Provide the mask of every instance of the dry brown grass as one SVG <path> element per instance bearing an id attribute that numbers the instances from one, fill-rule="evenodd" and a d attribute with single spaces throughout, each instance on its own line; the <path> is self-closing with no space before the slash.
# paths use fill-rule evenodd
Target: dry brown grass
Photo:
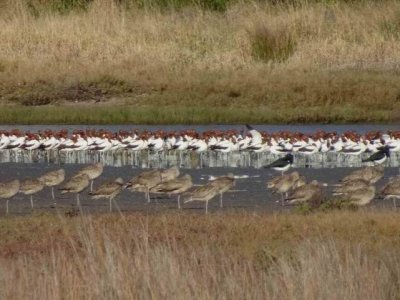
<path id="1" fill-rule="evenodd" d="M 397 254 L 400 246 L 400 228 L 398 214 L 389 212 L 339 212 L 304 216 L 292 214 L 282 215 L 238 213 L 209 215 L 177 214 L 146 215 L 136 214 L 121 216 L 108 214 L 89 217 L 62 218 L 48 215 L 22 218 L 8 218 L 0 220 L 0 296 L 7 299 L 102 299 L 106 298 L 131 299 L 318 299 L 394 299 L 399 295 L 400 261 Z"/>
<path id="2" fill-rule="evenodd" d="M 398 32 L 400 21 L 400 3 L 396 1 L 364 1 L 357 3 L 324 4 L 304 1 L 298 6 L 251 3 L 239 3 L 228 7 L 224 13 L 204 10 L 194 7 L 165 11 L 140 9 L 134 6 L 127 9 L 117 6 L 115 1 L 93 1 L 87 11 L 77 11 L 62 15 L 45 11 L 38 16 L 31 13 L 24 0 L 4 1 L 0 16 L 0 89 L 3 104 L 41 105 L 93 99 L 110 100 L 123 97 L 125 106 L 156 106 L 161 105 L 211 107 L 243 107 L 251 105 L 274 111 L 273 121 L 317 121 L 307 116 L 301 117 L 303 106 L 328 111 L 346 108 L 352 117 L 332 114 L 318 121 L 359 121 L 362 114 L 362 121 L 388 121 L 397 118 L 398 112 L 392 113 L 400 101 L 400 85 L 399 64 L 400 40 Z M 289 108 L 298 118 L 287 118 L 284 113 Z"/>

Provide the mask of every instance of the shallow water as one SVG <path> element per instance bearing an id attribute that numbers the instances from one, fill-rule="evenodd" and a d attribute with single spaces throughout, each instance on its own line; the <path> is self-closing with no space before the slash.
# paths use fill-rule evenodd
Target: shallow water
<path id="1" fill-rule="evenodd" d="M 279 174 L 271 170 L 250 168 L 216 168 L 212 169 L 181 169 L 181 174 L 191 174 L 194 184 L 203 184 L 207 182 L 210 175 L 219 176 L 231 172 L 237 176 L 247 175 L 248 178 L 238 179 L 233 192 L 224 193 L 224 206 L 222 210 L 219 206 L 219 202 L 217 197 L 212 200 L 209 205 L 210 212 L 215 212 L 235 210 L 243 210 L 251 212 L 283 212 L 292 210 L 292 207 L 283 207 L 276 201 L 280 199 L 279 195 L 274 195 L 266 190 L 266 181 Z M 145 196 L 141 193 L 132 193 L 125 189 L 116 199 L 118 207 L 121 212 L 141 211 L 148 212 L 177 211 L 176 195 L 170 198 L 157 196 L 157 200 L 153 197 L 151 204 L 146 204 Z M 62 195 L 56 192 L 56 202 L 51 201 L 50 188 L 46 188 L 34 196 L 35 212 L 58 212 L 77 211 L 75 195 L 66 194 Z M 25 179 L 37 177 L 48 171 L 61 167 L 50 164 L 24 164 L 6 163 L 0 165 L 0 182 L 13 179 Z M 329 184 L 335 184 L 341 178 L 355 169 L 345 168 L 323 169 L 308 169 L 301 168 L 296 169 L 309 180 L 316 179 Z M 121 177 L 126 181 L 140 173 L 141 169 L 126 166 L 118 168 L 105 166 L 103 175 L 95 181 L 95 187 L 108 180 Z M 86 213 L 108 212 L 108 200 L 91 200 L 85 190 L 81 196 L 82 211 Z M 10 201 L 10 213 L 14 215 L 24 215 L 32 213 L 30 206 L 29 197 L 19 193 L 15 198 Z M 198 213 L 204 213 L 204 203 L 194 202 L 183 205 L 183 210 Z M 398 174 L 399 168 L 385 168 L 385 176 L 378 184 L 378 188 L 388 181 L 388 178 Z M 72 176 L 83 166 L 73 164 L 61 165 L 66 171 L 66 179 Z M 375 200 L 369 207 L 392 209 L 392 201 Z M 5 200 L 0 200 L 0 214 L 5 214 Z M 330 188 L 328 186 L 326 194 L 329 195 Z"/>

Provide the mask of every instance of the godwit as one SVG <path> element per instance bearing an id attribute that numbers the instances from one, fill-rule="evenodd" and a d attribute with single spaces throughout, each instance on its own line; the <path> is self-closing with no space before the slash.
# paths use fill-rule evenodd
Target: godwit
<path id="1" fill-rule="evenodd" d="M 3 183 L 0 183 L 0 198 L 5 199 L 6 199 L 6 212 L 8 215 L 9 210 L 8 207 L 10 197 L 11 198 L 17 194 L 19 190 L 20 186 L 20 184 L 19 180 L 15 180 L 7 182 Z"/>
<path id="2" fill-rule="evenodd" d="M 162 182 L 167 181 L 174 179 L 178 177 L 180 173 L 178 168 L 175 166 L 172 167 L 164 170 L 162 170 L 160 171 L 161 177 Z"/>
<path id="3" fill-rule="evenodd" d="M 396 176 L 396 177 L 391 178 L 389 182 L 383 187 L 380 193 L 384 198 L 384 199 L 388 199 L 392 198 L 394 207 L 396 208 L 396 202 L 397 198 L 400 198 L 400 176 Z"/>
<path id="4" fill-rule="evenodd" d="M 283 173 L 289 169 L 293 163 L 294 158 L 292 154 L 291 155 L 290 153 L 285 156 L 281 158 L 278 159 L 270 164 L 266 166 L 263 167 L 266 168 L 273 168 L 274 170 L 281 171 L 283 176 Z"/>
<path id="5" fill-rule="evenodd" d="M 92 192 L 89 192 L 89 195 L 91 195 L 93 199 L 108 198 L 109 200 L 109 205 L 110 213 L 112 210 L 112 202 L 117 195 L 122 191 L 124 182 L 122 178 L 118 178 L 113 181 L 105 183 Z"/>
<path id="6" fill-rule="evenodd" d="M 187 194 L 186 200 L 183 202 L 186 203 L 194 201 L 202 201 L 206 202 L 205 211 L 206 215 L 208 212 L 208 203 L 211 199 L 217 195 L 219 191 L 218 190 L 216 186 L 213 186 L 209 184 L 206 185 L 197 187 L 197 188 Z"/>
<path id="7" fill-rule="evenodd" d="M 220 195 L 220 206 L 222 209 L 223 205 L 223 194 L 235 185 L 235 178 L 233 174 L 229 172 L 226 176 L 222 176 L 218 177 L 214 180 L 209 182 L 208 185 L 215 187 Z"/>
<path id="8" fill-rule="evenodd" d="M 162 178 L 161 171 L 156 169 L 155 170 L 151 170 L 145 171 L 143 172 L 126 183 L 124 187 L 127 188 L 132 191 L 143 192 L 145 193 L 147 201 L 150 202 L 149 190 L 153 187 L 162 182 Z"/>
<path id="9" fill-rule="evenodd" d="M 155 186 L 150 189 L 151 194 L 152 193 L 163 194 L 177 194 L 178 196 L 177 201 L 178 205 L 178 209 L 181 209 L 180 202 L 181 193 L 185 192 L 193 186 L 191 176 L 187 174 L 179 178 L 176 178 L 168 181 L 162 182 Z"/>
<path id="10" fill-rule="evenodd" d="M 333 190 L 333 195 L 338 195 L 347 193 L 355 191 L 360 189 L 367 188 L 370 184 L 369 182 L 362 179 L 354 179 L 356 180 L 348 181 L 347 181 L 341 185 L 340 185 Z"/>
<path id="11" fill-rule="evenodd" d="M 301 186 L 295 189 L 285 200 L 290 204 L 303 203 L 308 202 L 312 204 L 313 205 L 318 205 L 322 200 L 323 195 L 322 184 L 315 180 L 312 181 L 312 182 Z"/>
<path id="12" fill-rule="evenodd" d="M 103 172 L 103 164 L 99 162 L 99 163 L 94 164 L 83 168 L 76 174 L 78 175 L 85 174 L 89 177 L 90 181 L 90 191 L 94 190 L 93 189 L 93 184 L 94 180 L 100 176 Z"/>
<path id="13" fill-rule="evenodd" d="M 372 184 L 376 183 L 378 181 L 383 177 L 384 173 L 384 168 L 381 164 L 376 166 L 372 166 L 364 168 L 354 171 L 348 175 L 344 177 L 341 181 L 343 183 L 350 181 L 359 180 L 364 180 Z"/>
<path id="14" fill-rule="evenodd" d="M 371 186 L 364 187 L 347 193 L 343 194 L 343 199 L 348 200 L 352 203 L 358 206 L 362 206 L 366 205 L 372 201 L 374 199 L 376 190 L 375 186 L 371 185 Z"/>
<path id="15" fill-rule="evenodd" d="M 89 186 L 90 180 L 89 176 L 86 174 L 78 174 L 74 176 L 71 179 L 65 183 L 63 187 L 59 188 L 60 191 L 61 189 L 61 194 L 70 193 L 76 193 L 77 195 L 77 204 L 79 208 L 80 204 L 79 194 Z"/>
<path id="16" fill-rule="evenodd" d="M 292 172 L 292 173 L 281 176 L 277 176 L 275 177 L 271 180 L 267 182 L 267 188 L 272 190 L 273 188 L 274 192 L 279 192 L 281 196 L 281 205 L 284 205 L 284 196 L 283 196 L 285 193 L 287 198 L 287 193 L 292 189 L 299 187 L 306 184 L 305 179 L 296 171 Z"/>
<path id="17" fill-rule="evenodd" d="M 53 200 L 55 199 L 54 192 L 54 186 L 56 186 L 62 183 L 65 179 L 65 173 L 64 169 L 58 169 L 60 170 L 51 171 L 39 177 L 38 180 L 42 182 L 45 185 L 52 188 L 51 189 L 52 198 Z"/>
<path id="18" fill-rule="evenodd" d="M 28 179 L 20 183 L 20 192 L 26 195 L 30 195 L 30 201 L 32 210 L 34 205 L 33 202 L 33 194 L 42 191 L 45 185 L 42 182 L 37 179 Z"/>

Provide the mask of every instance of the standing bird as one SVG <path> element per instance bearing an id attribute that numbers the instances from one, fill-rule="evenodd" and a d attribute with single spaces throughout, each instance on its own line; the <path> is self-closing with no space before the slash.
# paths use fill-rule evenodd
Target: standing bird
<path id="1" fill-rule="evenodd" d="M 45 186 L 42 182 L 37 179 L 28 179 L 20 183 L 20 192 L 26 195 L 30 195 L 30 201 L 32 210 L 34 205 L 33 202 L 33 194 L 40 192 L 44 187 Z"/>
<path id="2" fill-rule="evenodd" d="M 187 174 L 181 177 L 173 179 L 168 181 L 162 182 L 155 186 L 150 189 L 151 194 L 152 193 L 163 194 L 177 194 L 178 196 L 177 201 L 178 205 L 178 209 L 181 209 L 180 202 L 181 193 L 183 193 L 190 189 L 193 185 L 192 181 L 191 176 Z"/>
<path id="3" fill-rule="evenodd" d="M 380 147 L 379 151 L 373 154 L 369 157 L 366 159 L 362 160 L 362 162 L 371 162 L 375 164 L 381 164 L 387 160 L 390 156 L 390 148 L 387 146 L 385 146 L 381 148 Z"/>
<path id="4" fill-rule="evenodd" d="M 363 206 L 368 204 L 374 199 L 376 190 L 374 186 L 373 185 L 366 187 L 362 188 L 349 192 L 343 194 L 343 199 L 350 201 L 350 203 L 354 204 L 358 206 Z"/>
<path id="5" fill-rule="evenodd" d="M 178 168 L 175 166 L 172 167 L 164 170 L 162 170 L 160 171 L 161 177 L 162 182 L 167 181 L 174 179 L 178 177 L 180 173 Z"/>
<path id="6" fill-rule="evenodd" d="M 162 178 L 161 171 L 156 169 L 155 170 L 151 170 L 145 171 L 134 177 L 124 185 L 124 188 L 128 188 L 131 191 L 144 192 L 146 196 L 147 201 L 150 202 L 150 197 L 149 193 L 151 188 L 155 187 L 158 184 L 162 182 Z"/>
<path id="7" fill-rule="evenodd" d="M 64 169 L 58 169 L 60 170 L 51 171 L 39 177 L 38 180 L 42 182 L 45 186 L 51 187 L 51 192 L 53 201 L 55 199 L 54 192 L 54 186 L 56 186 L 62 183 L 65 179 L 65 173 Z"/>
<path id="8" fill-rule="evenodd" d="M 70 180 L 66 182 L 62 188 L 58 189 L 61 190 L 61 194 L 70 193 L 76 193 L 77 195 L 77 205 L 79 208 L 80 204 L 79 194 L 89 186 L 90 180 L 89 176 L 86 174 L 78 174 L 74 176 L 70 179 Z"/>
<path id="9" fill-rule="evenodd" d="M 6 199 L 6 212 L 8 215 L 9 209 L 9 199 L 16 195 L 19 192 L 20 184 L 19 180 L 14 180 L 12 181 L 7 182 L 3 183 L 0 183 L 0 198 L 2 199 Z"/>
<path id="10" fill-rule="evenodd" d="M 283 157 L 278 159 L 270 164 L 266 166 L 263 167 L 266 168 L 272 168 L 277 171 L 281 171 L 283 176 L 283 173 L 286 171 L 292 166 L 294 159 L 293 155 L 289 153 Z"/>
<path id="11" fill-rule="evenodd" d="M 90 182 L 90 191 L 94 190 L 93 189 L 93 184 L 94 180 L 100 176 L 103 172 L 103 164 L 99 162 L 100 163 L 93 164 L 85 167 L 80 170 L 77 174 L 78 175 L 86 174 L 89 178 Z"/>
<path id="12" fill-rule="evenodd" d="M 291 190 L 306 184 L 304 177 L 300 175 L 297 171 L 292 172 L 292 173 L 281 176 L 277 176 L 275 177 L 271 180 L 267 182 L 267 188 L 269 189 L 273 189 L 273 192 L 279 192 L 281 195 L 281 204 L 283 207 L 284 203 L 284 195 L 283 197 L 284 193 L 287 198 L 287 193 Z"/>
<path id="13" fill-rule="evenodd" d="M 222 176 L 218 177 L 214 180 L 208 183 L 208 185 L 215 187 L 220 195 L 220 206 L 222 209 L 223 205 L 223 193 L 227 192 L 228 190 L 234 186 L 235 186 L 235 178 L 233 174 L 229 172 L 226 176 Z"/>
<path id="14" fill-rule="evenodd" d="M 188 193 L 186 198 L 187 199 L 183 202 L 186 203 L 194 201 L 203 201 L 206 203 L 205 210 L 205 214 L 209 213 L 208 212 L 208 202 L 217 195 L 219 191 L 218 191 L 217 187 L 209 184 L 206 185 L 197 187 L 192 191 Z"/>
<path id="15" fill-rule="evenodd" d="M 124 183 L 122 178 L 119 177 L 113 181 L 104 183 L 104 184 L 97 188 L 96 190 L 89 192 L 89 195 L 91 195 L 93 200 L 94 199 L 107 198 L 109 199 L 109 208 L 111 213 L 112 211 L 112 202 L 117 195 L 122 191 Z"/>

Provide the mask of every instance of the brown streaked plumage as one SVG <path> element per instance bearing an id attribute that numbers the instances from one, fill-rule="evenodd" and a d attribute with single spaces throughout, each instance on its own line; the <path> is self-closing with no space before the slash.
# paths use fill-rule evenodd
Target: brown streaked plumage
<path id="1" fill-rule="evenodd" d="M 192 191 L 188 193 L 185 195 L 186 200 L 183 202 L 186 203 L 194 201 L 202 201 L 206 202 L 205 211 L 206 215 L 208 212 L 208 202 L 217 195 L 219 191 L 218 190 L 216 186 L 213 186 L 209 184 L 206 185 L 197 187 Z"/>
<path id="2" fill-rule="evenodd" d="M 388 199 L 392 198 L 393 200 L 393 204 L 396 209 L 397 205 L 396 207 L 396 201 L 399 197 L 400 199 L 400 176 L 395 176 L 397 177 L 392 177 L 386 185 L 381 189 L 380 194 L 380 195 L 384 197 L 384 199 Z"/>
<path id="3" fill-rule="evenodd" d="M 132 191 L 143 192 L 145 193 L 147 201 L 150 202 L 149 190 L 158 184 L 162 182 L 161 171 L 156 169 L 152 170 L 145 171 L 134 177 L 129 181 L 125 184 L 125 188 L 127 188 Z"/>
<path id="4" fill-rule="evenodd" d="M 284 205 L 284 196 L 282 195 L 286 194 L 286 198 L 288 196 L 287 193 L 291 190 L 306 184 L 304 177 L 299 174 L 299 172 L 295 171 L 294 172 L 280 176 L 275 177 L 271 180 L 267 182 L 267 188 L 272 189 L 273 189 L 273 192 L 277 192 L 280 193 L 281 197 L 281 204 Z"/>
<path id="5" fill-rule="evenodd" d="M 21 182 L 20 187 L 20 192 L 26 195 L 29 195 L 30 197 L 30 201 L 32 209 L 33 209 L 33 194 L 40 192 L 44 187 L 45 186 L 42 182 L 37 179 L 28 179 L 26 180 Z"/>
<path id="6" fill-rule="evenodd" d="M 214 180 L 209 182 L 208 185 L 215 187 L 220 195 L 220 206 L 222 209 L 223 205 L 223 193 L 224 193 L 230 189 L 235 186 L 235 179 L 233 174 L 229 172 L 226 176 L 222 176 L 218 177 Z"/>
<path id="7" fill-rule="evenodd" d="M 85 174 L 89 177 L 90 181 L 90 191 L 94 190 L 93 189 L 93 184 L 94 180 L 100 176 L 103 172 L 103 164 L 99 162 L 100 163 L 93 164 L 85 167 L 80 170 L 77 174 L 78 175 Z"/>
<path id="8" fill-rule="evenodd" d="M 107 182 L 103 184 L 93 191 L 88 194 L 92 196 L 92 199 L 108 198 L 109 200 L 109 205 L 110 213 L 112 210 L 112 202 L 117 195 L 122 191 L 124 183 L 122 178 L 120 178 L 120 177 L 112 181 L 108 182 Z"/>
<path id="9" fill-rule="evenodd" d="M 312 182 L 301 186 L 293 190 L 293 192 L 284 200 L 288 201 L 288 204 L 292 204 L 309 202 L 313 205 L 319 205 L 322 200 L 323 196 L 322 184 L 315 180 L 312 181 Z"/>
<path id="10" fill-rule="evenodd" d="M 161 170 L 161 178 L 162 182 L 172 180 L 176 178 L 180 175 L 179 169 L 175 166 L 172 167 L 164 170 Z"/>
<path id="11" fill-rule="evenodd" d="M 178 205 L 178 209 L 180 209 L 181 208 L 180 203 L 180 199 L 181 195 L 180 194 L 185 192 L 193 186 L 192 180 L 190 175 L 186 174 L 184 176 L 160 183 L 150 189 L 150 193 L 167 194 L 177 194 L 178 196 L 177 201 Z"/>
<path id="12" fill-rule="evenodd" d="M 348 200 L 352 203 L 358 206 L 363 206 L 368 204 L 374 199 L 376 190 L 375 186 L 371 185 L 371 186 L 366 187 L 343 194 L 343 199 Z"/>
<path id="13" fill-rule="evenodd" d="M 42 182 L 45 186 L 51 187 L 52 198 L 53 200 L 55 199 L 54 192 L 54 186 L 56 186 L 62 183 L 65 179 L 65 173 L 64 169 L 58 169 L 60 170 L 51 171 L 39 177 L 38 180 Z"/>
<path id="14" fill-rule="evenodd" d="M 375 166 L 371 166 L 367 167 L 354 171 L 348 175 L 344 177 L 341 181 L 343 183 L 348 181 L 359 180 L 359 179 L 364 180 L 372 184 L 376 183 L 378 181 L 383 177 L 384 173 L 384 167 L 381 165 L 377 165 Z"/>
<path id="15" fill-rule="evenodd" d="M 64 184 L 63 187 L 59 188 L 60 191 L 61 189 L 61 194 L 70 193 L 76 193 L 77 195 L 77 205 L 80 206 L 80 203 L 79 194 L 89 186 L 90 180 L 89 176 L 86 174 L 77 174 Z"/>
<path id="16" fill-rule="evenodd" d="M 6 212 L 8 215 L 9 210 L 8 206 L 9 202 L 10 199 L 18 193 L 20 188 L 20 184 L 19 180 L 12 180 L 12 181 L 1 183 L 0 184 L 0 198 L 5 199 L 6 199 Z"/>
<path id="17" fill-rule="evenodd" d="M 333 195 L 338 195 L 347 193 L 355 191 L 360 189 L 369 187 L 369 182 L 362 179 L 355 179 L 350 181 L 346 181 L 341 185 L 337 186 L 333 191 Z"/>

